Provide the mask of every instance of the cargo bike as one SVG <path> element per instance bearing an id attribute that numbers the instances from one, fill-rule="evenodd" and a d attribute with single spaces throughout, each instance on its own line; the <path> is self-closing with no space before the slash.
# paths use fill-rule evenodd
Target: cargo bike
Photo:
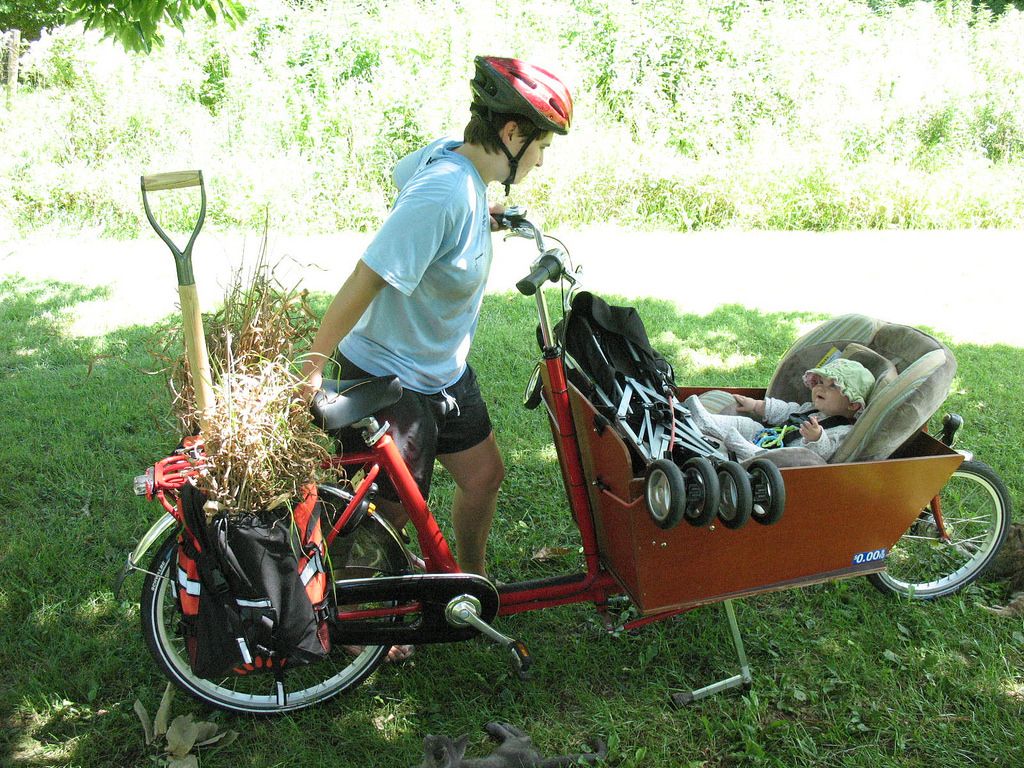
<path id="1" fill-rule="evenodd" d="M 699 689 L 674 695 L 676 705 L 752 682 L 731 600 L 764 592 L 865 575 L 886 592 L 927 599 L 956 591 L 979 576 L 1004 540 L 1011 516 L 1008 493 L 992 470 L 951 446 L 960 418 L 949 415 L 938 438 L 922 429 L 934 411 L 921 411 L 922 391 L 942 400 L 950 377 L 951 355 L 930 336 L 858 317 L 837 318 L 796 342 L 767 390 L 785 397 L 787 381 L 827 353 L 873 354 L 889 367 L 878 374 L 884 387 L 859 420 L 868 426 L 841 462 L 809 465 L 785 448 L 742 466 L 689 426 L 682 399 L 698 393 L 712 406 L 730 401 L 732 391 L 759 397 L 766 390 L 738 389 L 719 391 L 665 386 L 666 377 L 636 378 L 646 339 L 627 340 L 623 348 L 632 359 L 600 386 L 602 371 L 586 370 L 586 350 L 565 350 L 573 308 L 590 301 L 562 249 L 513 208 L 503 221 L 511 235 L 533 239 L 539 255 L 517 290 L 535 300 L 542 357 L 526 390 L 525 406 L 539 408 L 549 422 L 572 517 L 578 529 L 585 568 L 579 572 L 505 585 L 460 570 L 447 542 L 377 413 L 399 398 L 402 387 L 393 377 L 327 383 L 312 405 L 315 419 L 330 435 L 358 434 L 362 447 L 348 447 L 329 462 L 346 470 L 350 484 L 319 486 L 334 593 L 330 630 L 333 649 L 327 658 L 280 675 L 245 668 L 211 680 L 193 673 L 180 629 L 176 559 L 180 526 L 180 492 L 202 466 L 201 446 L 185 447 L 157 463 L 136 482 L 136 491 L 162 503 L 167 513 L 145 533 L 123 569 L 145 571 L 141 600 L 142 629 L 147 646 L 162 672 L 180 688 L 207 705 L 239 713 L 276 714 L 315 705 L 359 684 L 384 660 L 390 646 L 460 641 L 483 636 L 507 648 L 517 670 L 524 674 L 531 661 L 525 642 L 501 631 L 500 617 L 573 603 L 592 602 L 609 627 L 630 630 L 712 603 L 724 603 L 738 660 L 739 673 Z M 385 477 L 394 485 L 413 526 L 419 552 L 374 509 L 374 494 Z M 564 285 L 561 307 L 570 321 L 553 325 L 544 288 L 550 283 Z M 632 604 L 634 618 L 619 626 L 617 607 Z M 202 185 L 201 175 L 178 183 Z M 167 240 L 180 263 L 187 258 Z M 646 362 L 665 373 L 657 358 Z"/>

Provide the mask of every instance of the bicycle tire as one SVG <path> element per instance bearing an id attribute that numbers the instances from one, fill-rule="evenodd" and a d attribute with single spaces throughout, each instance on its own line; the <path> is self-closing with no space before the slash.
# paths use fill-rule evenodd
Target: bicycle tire
<path id="1" fill-rule="evenodd" d="M 940 539 L 930 503 L 888 554 L 885 571 L 868 575 L 869 582 L 883 593 L 919 600 L 929 600 L 954 594 L 979 578 L 995 557 L 1005 540 L 1012 521 L 1012 508 L 1008 491 L 1002 481 L 992 468 L 980 461 L 964 461 L 948 480 L 939 497 L 944 524 L 949 540 Z"/>
<path id="2" fill-rule="evenodd" d="M 144 581 L 140 606 L 142 630 L 149 651 L 163 674 L 180 689 L 207 706 L 231 712 L 255 715 L 274 715 L 306 708 L 325 701 L 360 684 L 382 663 L 390 646 L 365 646 L 359 654 L 350 654 L 343 648 L 336 646 L 328 657 L 315 663 L 291 669 L 284 679 L 286 694 L 284 705 L 280 704 L 274 676 L 266 673 L 230 674 L 216 680 L 208 680 L 192 674 L 183 638 L 178 629 L 180 615 L 175 600 L 175 581 L 171 575 L 176 569 L 177 533 L 172 533 L 161 543 Z M 365 576 L 369 573 L 404 572 L 406 564 L 404 552 L 397 543 L 389 540 L 389 534 L 375 518 L 368 518 L 348 536 L 359 537 L 362 547 L 349 547 L 349 551 L 359 548 L 369 565 L 354 561 L 354 555 L 345 563 L 331 563 L 335 577 Z"/>

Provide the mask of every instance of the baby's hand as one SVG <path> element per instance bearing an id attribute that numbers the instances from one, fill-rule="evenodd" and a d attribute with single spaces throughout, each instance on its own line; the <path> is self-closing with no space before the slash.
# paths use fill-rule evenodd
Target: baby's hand
<path id="1" fill-rule="evenodd" d="M 736 404 L 736 412 L 742 414 L 746 413 L 756 416 L 763 416 L 763 400 L 758 400 L 739 394 L 733 394 Z"/>
<path id="2" fill-rule="evenodd" d="M 800 429 L 800 433 L 803 439 L 807 442 L 814 442 L 821 438 L 823 431 L 815 416 L 811 416 L 808 421 L 801 424 Z"/>

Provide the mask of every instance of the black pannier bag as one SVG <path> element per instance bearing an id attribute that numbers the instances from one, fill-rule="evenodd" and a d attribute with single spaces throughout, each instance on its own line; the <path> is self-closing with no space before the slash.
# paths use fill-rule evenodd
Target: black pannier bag
<path id="1" fill-rule="evenodd" d="M 268 513 L 231 518 L 219 514 L 208 522 L 203 508 L 206 498 L 189 483 L 182 488 L 179 512 L 185 525 L 179 537 L 177 597 L 182 616 L 181 626 L 193 672 L 203 678 L 217 678 L 233 672 L 243 674 L 263 669 L 282 676 L 284 666 L 294 667 L 323 658 L 330 650 L 328 622 L 331 596 L 324 561 L 324 547 L 315 485 L 307 488 L 305 497 L 289 513 L 274 516 Z"/>

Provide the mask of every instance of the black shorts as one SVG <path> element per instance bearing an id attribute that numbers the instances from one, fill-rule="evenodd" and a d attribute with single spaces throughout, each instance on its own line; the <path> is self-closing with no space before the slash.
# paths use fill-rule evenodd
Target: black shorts
<path id="1" fill-rule="evenodd" d="M 468 364 L 466 370 L 455 384 L 436 394 L 422 394 L 406 388 L 398 402 L 376 414 L 379 421 L 388 421 L 390 426 L 388 431 L 406 462 L 424 498 L 428 497 L 435 457 L 467 450 L 481 443 L 491 434 L 492 424 L 474 372 Z M 365 378 L 372 376 L 342 356 L 338 356 L 339 378 L 344 380 Z M 381 493 L 384 498 L 397 501 L 398 497 L 389 481 L 381 484 Z M 350 444 L 349 439 L 344 440 L 344 447 L 351 449 L 362 446 L 360 437 L 358 445 Z"/>

